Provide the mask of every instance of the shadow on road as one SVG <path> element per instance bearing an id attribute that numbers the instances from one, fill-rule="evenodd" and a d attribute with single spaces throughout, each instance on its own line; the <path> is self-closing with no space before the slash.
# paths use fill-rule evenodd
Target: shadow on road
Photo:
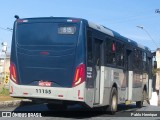
<path id="1" fill-rule="evenodd" d="M 129 105 L 127 106 L 123 104 L 118 105 L 118 110 L 116 114 L 114 115 L 110 115 L 109 113 L 102 111 L 99 109 L 89 109 L 89 110 L 77 105 L 78 106 L 69 106 L 67 110 L 65 111 L 61 110 L 63 111 L 58 111 L 54 110 L 52 111 L 48 110 L 48 109 L 45 104 L 39 104 L 27 105 L 29 104 L 25 105 L 23 104 L 21 105 L 14 110 L 13 112 L 22 113 L 42 113 L 40 114 L 44 117 L 53 117 L 70 118 L 82 119 L 86 118 L 99 117 L 130 117 L 130 113 L 133 112 L 135 112 L 137 110 L 136 105 Z"/>

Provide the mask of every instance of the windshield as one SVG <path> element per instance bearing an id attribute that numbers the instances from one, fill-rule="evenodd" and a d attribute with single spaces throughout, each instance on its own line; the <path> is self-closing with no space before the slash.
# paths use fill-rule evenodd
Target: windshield
<path id="1" fill-rule="evenodd" d="M 78 24 L 72 23 L 18 23 L 17 31 L 16 33 L 16 37 L 18 45 L 26 46 L 37 45 L 72 45 L 76 44 L 78 37 L 78 32 L 79 28 Z"/>

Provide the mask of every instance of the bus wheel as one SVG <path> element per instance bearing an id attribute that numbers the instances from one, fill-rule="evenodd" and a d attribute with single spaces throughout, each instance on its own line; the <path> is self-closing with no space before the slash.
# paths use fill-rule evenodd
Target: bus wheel
<path id="1" fill-rule="evenodd" d="M 113 87 L 111 91 L 110 101 L 109 102 L 109 107 L 108 105 L 107 110 L 111 115 L 112 113 L 112 115 L 116 113 L 117 109 L 118 99 L 118 95 L 117 91 L 115 87 Z"/>
<path id="2" fill-rule="evenodd" d="M 147 94 L 146 90 L 143 90 L 142 97 L 141 101 L 137 101 L 136 104 L 137 108 L 142 108 L 143 107 L 143 103 L 146 98 L 147 98 Z"/>
<path id="3" fill-rule="evenodd" d="M 65 104 L 49 104 L 48 102 L 47 107 L 50 111 L 51 110 L 59 111 L 63 111 L 67 110 L 67 105 Z"/>

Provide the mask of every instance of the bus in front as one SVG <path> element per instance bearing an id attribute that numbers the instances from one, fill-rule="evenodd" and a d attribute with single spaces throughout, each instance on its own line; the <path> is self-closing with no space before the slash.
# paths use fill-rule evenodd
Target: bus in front
<path id="1" fill-rule="evenodd" d="M 70 103 L 77 101 L 84 102 L 84 93 L 86 73 L 85 48 L 84 36 L 83 36 L 85 32 L 83 27 L 84 22 L 80 19 L 68 18 L 52 18 L 38 18 L 18 19 L 15 21 L 13 35 L 11 53 L 10 76 L 10 95 L 13 97 L 29 98 L 37 100 L 43 99 L 52 102 L 47 106 L 50 108 L 54 107 L 58 104 L 58 109 L 60 105 L 61 106 L 66 107 Z"/>
<path id="2" fill-rule="evenodd" d="M 108 111 L 112 114 L 115 114 L 118 109 L 116 105 L 123 103 L 127 105 L 136 102 L 136 106 L 139 108 L 143 107 L 143 101 L 145 100 L 149 101 L 151 97 L 152 89 L 152 55 L 151 51 L 148 47 L 141 45 L 134 41 L 121 35 L 118 33 L 104 26 L 95 24 L 87 20 L 77 18 L 49 17 L 47 18 L 37 18 L 17 19 L 14 24 L 14 26 L 11 52 L 10 81 L 10 95 L 13 97 L 17 97 L 34 99 L 35 101 L 40 100 L 44 103 L 47 103 L 47 107 L 50 109 L 62 110 L 66 109 L 68 105 L 80 104 L 90 108 L 99 108 L 103 111 Z"/>

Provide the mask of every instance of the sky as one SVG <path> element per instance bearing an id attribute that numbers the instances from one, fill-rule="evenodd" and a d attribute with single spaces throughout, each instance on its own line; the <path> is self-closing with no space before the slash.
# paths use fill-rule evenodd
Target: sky
<path id="1" fill-rule="evenodd" d="M 121 34 L 121 35 L 131 39 L 143 45 L 149 47 L 153 51 L 160 47 L 160 14 L 155 12 L 156 8 L 160 10 L 160 0 L 103 0 L 66 0 L 1 0 L 0 3 L 0 43 L 4 42 L 8 42 L 8 52 L 10 52 L 12 37 L 12 31 L 3 29 L 13 28 L 13 24 L 15 20 L 14 15 L 19 15 L 20 18 L 43 17 L 51 17 L 49 16 L 58 17 L 72 17 L 83 18 L 93 22 L 100 25 L 103 25 Z M 144 29 L 141 29 L 135 26 L 143 26 Z"/>

